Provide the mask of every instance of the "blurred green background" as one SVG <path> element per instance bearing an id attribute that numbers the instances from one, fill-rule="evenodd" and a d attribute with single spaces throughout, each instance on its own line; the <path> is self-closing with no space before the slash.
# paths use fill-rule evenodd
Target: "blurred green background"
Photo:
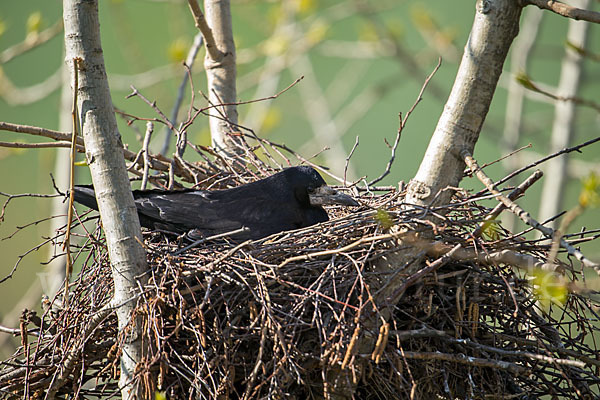
<path id="1" fill-rule="evenodd" d="M 260 91 L 268 89 L 267 78 L 275 78 L 275 89 L 259 96 L 272 95 L 305 74 L 305 80 L 272 102 L 240 107 L 240 123 L 254 129 L 259 135 L 301 151 L 307 158 L 327 145 L 332 149 L 318 157 L 319 163 L 329 166 L 334 174 L 343 176 L 344 160 L 359 135 L 361 141 L 350 162 L 352 178 L 366 176 L 371 180 L 383 172 L 391 154 L 386 142 L 393 143 L 398 127 L 398 113 L 409 111 L 426 77 L 434 68 L 440 55 L 444 61 L 404 131 L 391 173 L 381 184 L 395 185 L 401 180 L 408 181 L 415 173 L 450 90 L 475 12 L 475 1 L 426 0 L 364 1 L 360 2 L 311 0 L 275 1 L 232 0 L 234 30 L 238 52 L 238 95 L 241 100 L 255 99 Z M 185 70 L 181 65 L 197 31 L 184 1 L 106 0 L 99 2 L 103 50 L 115 107 L 141 117 L 156 117 L 155 113 L 137 98 L 126 99 L 131 83 L 169 115 Z M 0 121 L 59 129 L 60 88 L 46 82 L 63 64 L 62 31 L 46 43 L 0 65 Z M 20 256 L 49 236 L 49 222 L 42 222 L 18 231 L 19 227 L 50 216 L 50 199 L 25 198 L 12 200 L 0 225 L 0 276 L 8 275 Z M 55 149 L 0 149 L 0 191 L 7 193 L 54 193 L 49 173 L 54 169 Z M 0 1 L 0 52 L 51 26 L 61 19 L 62 3 L 56 0 Z M 546 12 L 529 61 L 531 79 L 548 85 L 557 86 L 568 20 Z M 43 248 L 25 256 L 13 278 L 1 285 L 0 322 L 8 315 L 21 313 L 15 306 L 35 280 L 42 279 L 49 250 Z M 476 158 L 483 164 L 505 155 L 502 137 L 507 99 L 506 86 L 511 74 L 504 74 L 476 148 Z M 547 155 L 554 111 L 551 101 L 526 100 L 520 145 L 533 144 L 529 152 Z M 597 110 L 579 107 L 573 145 L 599 135 L 600 118 Z M 600 66 L 586 59 L 580 96 L 600 103 Z M 118 118 L 123 139 L 134 152 L 140 149 L 139 132 L 144 132 L 144 121 L 128 126 L 122 118 Z M 51 93 L 32 103 L 13 105 L 18 91 L 42 82 Z M 210 144 L 207 117 L 199 117 L 188 133 L 193 143 Z M 600 143 L 571 156 L 597 170 L 600 163 Z M 571 230 L 600 228 L 600 212 L 595 208 L 578 219 Z M 540 202 L 541 184 L 537 183 L 519 203 L 535 216 Z M 565 209 L 575 207 L 582 183 L 572 178 L 566 188 Z M 195 89 L 205 91 L 206 81 L 202 70 L 203 48 L 192 71 Z M 600 54 L 599 26 L 590 27 L 588 51 Z M 40 141 L 35 137 L 0 131 L 1 141 Z M 496 181 L 507 174 L 500 162 L 486 170 Z M 600 261 L 599 244 L 588 244 L 583 247 L 589 257 Z M 151 146 L 155 152 L 162 147 L 162 127 L 158 126 Z M 85 167 L 79 167 L 77 183 L 89 183 L 89 175 Z M 480 182 L 465 178 L 464 187 L 481 189 Z M 190 101 L 188 88 L 180 116 L 185 115 Z M 203 98 L 196 94 L 196 106 L 205 105 Z M 197 160 L 189 149 L 185 156 Z"/>

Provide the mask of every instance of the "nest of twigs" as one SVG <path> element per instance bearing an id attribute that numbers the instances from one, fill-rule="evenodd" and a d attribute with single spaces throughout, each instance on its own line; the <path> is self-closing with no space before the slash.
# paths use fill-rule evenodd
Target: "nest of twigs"
<path id="1" fill-rule="evenodd" d="M 489 210 L 477 198 L 458 192 L 451 205 L 436 209 L 403 209 L 403 194 L 396 190 L 376 193 L 362 192 L 360 210 L 329 209 L 332 221 L 305 229 L 281 233 L 255 242 L 233 243 L 224 239 L 202 243 L 177 256 L 172 254 L 186 244 L 174 237 L 155 232 L 144 233 L 149 265 L 149 284 L 138 292 L 137 314 L 143 316 L 143 330 L 148 352 L 138 372 L 138 384 L 145 385 L 148 395 L 160 390 L 170 398 L 224 399 L 229 398 L 335 398 L 353 392 L 357 399 L 429 398 L 536 398 L 549 394 L 558 399 L 598 396 L 598 303 L 583 295 L 571 293 L 563 306 L 548 309 L 537 300 L 526 274 L 519 268 L 489 254 L 508 251 L 526 258 L 545 260 L 550 246 L 495 228 L 493 238 L 472 236 Z M 109 262 L 100 227 L 88 231 L 84 242 L 73 250 L 83 267 L 71 287 L 69 305 L 49 307 L 41 318 L 31 313 L 23 313 L 21 349 L 0 370 L 0 394 L 11 397 L 77 396 L 91 398 L 118 395 L 120 345 L 127 335 L 118 332 L 115 314 L 99 312 L 111 298 L 113 289 Z M 403 251 L 413 254 L 404 264 L 382 270 L 380 263 Z M 582 278 L 581 272 L 571 264 L 559 263 L 559 272 L 575 283 Z M 461 255 L 443 256 L 455 245 L 461 244 Z M 434 224 L 427 219 L 432 212 L 441 214 Z M 401 281 L 393 291 L 388 287 Z"/>

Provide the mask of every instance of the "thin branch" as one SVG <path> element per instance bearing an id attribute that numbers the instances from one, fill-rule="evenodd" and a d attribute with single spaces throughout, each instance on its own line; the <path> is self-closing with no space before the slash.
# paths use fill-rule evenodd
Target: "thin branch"
<path id="1" fill-rule="evenodd" d="M 400 126 L 393 146 L 391 150 L 391 157 L 387 164 L 384 172 L 377 178 L 369 182 L 368 185 L 369 186 L 373 185 L 380 181 L 390 173 L 391 167 L 395 159 L 396 150 L 400 140 L 402 131 L 404 128 L 408 119 L 418 104 L 422 99 L 423 94 L 429 83 L 432 78 L 439 69 L 441 65 L 442 61 L 441 57 L 440 57 L 436 66 L 434 69 L 425 80 L 415 102 L 403 118 L 401 114 L 399 115 L 400 121 Z"/>
<path id="2" fill-rule="evenodd" d="M 219 107 L 236 105 L 243 105 L 255 103 L 264 101 L 268 100 L 277 99 L 281 95 L 286 92 L 297 84 L 304 79 L 304 76 L 301 76 L 292 83 L 285 88 L 273 95 L 256 99 L 251 100 L 226 103 L 219 102 L 218 104 L 210 104 L 209 106 L 202 108 L 197 111 L 204 112 L 208 110 L 213 108 L 218 109 Z M 225 118 L 225 116 L 222 117 Z"/>
<path id="3" fill-rule="evenodd" d="M 551 154 L 527 165 L 515 171 L 496 182 L 496 186 L 500 185 L 505 182 L 511 179 L 515 176 L 542 163 L 560 155 L 569 153 L 575 151 L 580 152 L 580 149 L 587 146 L 600 141 L 600 136 L 593 139 L 591 139 L 581 144 L 572 147 L 566 148 Z M 484 193 L 481 190 L 477 195 Z"/>
<path id="4" fill-rule="evenodd" d="M 71 348 L 66 355 L 60 369 L 61 373 L 57 377 L 47 389 L 47 398 L 54 398 L 55 393 L 63 386 L 75 366 L 76 361 L 84 349 L 84 345 L 96 328 L 109 316 L 114 312 L 117 307 L 113 305 L 114 301 L 114 297 L 110 302 L 105 305 L 89 318 L 87 320 L 85 328 L 78 339 L 79 343 Z"/>
<path id="5" fill-rule="evenodd" d="M 402 357 L 410 359 L 425 360 L 431 360 L 446 361 L 459 364 L 465 364 L 473 367 L 486 368 L 492 368 L 506 370 L 514 374 L 526 374 L 530 370 L 518 364 L 499 360 L 494 360 L 487 358 L 480 358 L 469 356 L 462 354 L 452 354 L 437 352 L 397 352 Z"/>
<path id="6" fill-rule="evenodd" d="M 567 102 L 571 102 L 575 104 L 589 107 L 599 112 L 600 112 L 600 104 L 591 100 L 586 99 L 575 96 L 567 96 L 555 94 L 547 90 L 543 89 L 540 85 L 533 82 L 528 76 L 522 74 L 517 76 L 519 83 L 523 85 L 525 88 L 557 101 Z"/>
<path id="7" fill-rule="evenodd" d="M 344 180 L 343 185 L 346 186 L 347 177 L 347 173 L 349 162 L 351 158 L 359 144 L 359 137 L 357 134 L 355 142 L 347 158 L 346 157 L 346 162 L 344 170 Z"/>
<path id="8" fill-rule="evenodd" d="M 8 142 L 0 142 L 0 147 L 13 148 L 71 148 L 71 142 L 61 141 L 56 142 L 32 143 Z M 77 147 L 77 151 L 84 152 L 84 147 L 78 144 Z"/>
<path id="9" fill-rule="evenodd" d="M 199 29 L 203 36 L 206 45 L 206 49 L 209 54 L 210 58 L 215 61 L 221 60 L 224 56 L 224 55 L 217 46 L 211 29 L 208 25 L 205 18 L 203 13 L 197 1 L 198 0 L 188 0 L 189 6 L 195 21 L 195 26 Z"/>
<path id="10" fill-rule="evenodd" d="M 11 194 L 3 192 L 0 192 L 0 196 L 4 196 L 8 198 L 7 199 L 0 211 L 0 222 L 3 222 L 4 220 L 5 211 L 10 201 L 15 198 L 27 197 L 48 198 L 52 198 L 62 196 L 61 194 L 41 194 L 29 193 L 15 194 Z"/>
<path id="11" fill-rule="evenodd" d="M 241 233 L 245 233 L 249 232 L 249 228 L 243 227 L 242 228 L 227 232 L 200 239 L 195 241 L 189 245 L 182 248 L 176 251 L 171 254 L 172 256 L 176 256 L 181 254 L 192 248 L 196 247 L 201 244 L 213 240 L 218 239 L 235 235 Z"/>
<path id="12" fill-rule="evenodd" d="M 527 212 L 515 203 L 495 189 L 497 185 L 483 172 L 468 150 L 462 150 L 461 156 L 470 169 L 492 194 L 524 222 L 528 225 L 543 233 L 548 239 L 553 239 L 555 234 L 554 230 L 548 227 L 542 225 Z M 575 248 L 561 238 L 560 244 L 568 253 L 576 258 L 586 266 L 592 268 L 600 274 L 600 266 L 592 261 L 586 258 L 581 251 Z"/>
<path id="13" fill-rule="evenodd" d="M 32 126 L 2 122 L 0 120 L 0 130 L 10 131 L 17 133 L 24 133 L 39 136 L 45 137 L 56 140 L 61 141 L 65 141 L 70 143 L 71 139 L 71 134 L 53 130 Z M 79 137 L 76 142 L 81 145 L 84 145 L 83 139 Z"/>
<path id="14" fill-rule="evenodd" d="M 82 58 L 76 57 L 73 60 L 73 98 L 71 114 L 72 122 L 72 133 L 70 159 L 69 192 L 69 199 L 66 230 L 65 237 L 63 244 L 63 248 L 66 252 L 65 277 L 65 282 L 63 304 L 68 305 L 69 298 L 68 294 L 69 286 L 69 282 L 73 268 L 73 261 L 71 257 L 70 245 L 71 231 L 74 207 L 74 190 L 75 170 L 76 144 L 78 136 L 79 128 L 78 101 L 79 76 L 78 74 Z"/>
<path id="15" fill-rule="evenodd" d="M 146 125 L 147 127 L 143 143 L 143 147 L 142 149 L 144 161 L 143 177 L 142 178 L 141 189 L 145 191 L 147 183 L 150 165 L 149 149 L 149 145 L 154 128 L 154 124 L 149 120 Z"/>
<path id="16" fill-rule="evenodd" d="M 487 162 L 480 167 L 483 169 L 502 161 L 524 150 L 532 147 L 531 143 L 528 144 L 523 146 L 519 148 L 509 152 L 509 153 L 491 162 Z"/>
<path id="17" fill-rule="evenodd" d="M 32 126 L 8 123 L 0 121 L 0 130 L 22 133 L 45 137 L 56 140 L 60 142 L 66 142 L 70 143 L 71 137 L 70 133 L 63 132 Z M 161 155 L 149 155 L 151 159 L 150 168 L 159 171 L 168 171 L 172 159 Z M 137 153 L 131 151 L 127 149 L 123 148 L 123 155 L 126 160 L 137 162 L 141 167 L 141 160 L 137 157 Z M 180 176 L 186 181 L 193 182 L 193 177 L 183 170 L 178 168 L 175 173 Z M 83 138 L 77 137 L 78 151 L 85 152 Z M 42 145 L 36 147 L 46 147 Z M 70 145 L 63 147 L 70 147 Z"/>
<path id="18" fill-rule="evenodd" d="M 512 201 L 513 201 L 520 197 L 524 192 L 543 176 L 543 172 L 537 169 L 534 173 L 516 188 L 506 197 Z M 485 217 L 483 222 L 479 226 L 473 233 L 473 236 L 479 236 L 483 230 L 489 226 L 490 222 L 496 219 L 497 217 L 506 207 L 503 203 L 499 203 L 499 204 L 495 206 L 493 210 Z"/>
<path id="19" fill-rule="evenodd" d="M 522 0 L 523 5 L 534 5 L 542 9 L 548 10 L 560 15 L 577 20 L 583 20 L 595 23 L 600 23 L 600 12 L 577 8 L 556 0 Z"/>
<path id="20" fill-rule="evenodd" d="M 29 51 L 45 43 L 60 33 L 63 29 L 63 22 L 60 18 L 54 25 L 38 33 L 31 33 L 26 36 L 25 40 L 6 49 L 0 54 L 0 64 L 4 64 L 10 61 L 16 57 Z"/>
<path id="21" fill-rule="evenodd" d="M 176 100 L 171 113 L 171 119 L 175 125 L 177 122 L 179 110 L 183 101 L 184 96 L 188 81 L 191 81 L 191 69 L 195 62 L 197 54 L 203 43 L 203 38 L 201 33 L 198 33 L 194 38 L 194 42 L 187 55 L 184 66 L 186 67 L 186 71 L 178 89 Z M 167 126 L 164 130 L 165 134 L 163 145 L 159 153 L 165 155 L 168 149 L 172 131 Z M 193 85 L 192 87 L 192 96 L 193 94 Z M 191 106 L 193 108 L 193 100 Z"/>
<path id="22" fill-rule="evenodd" d="M 62 68 L 59 67 L 56 71 L 42 82 L 25 87 L 16 87 L 6 74 L 3 69 L 0 69 L 0 97 L 9 104 L 15 106 L 31 104 L 45 98 L 60 87 L 62 83 Z"/>

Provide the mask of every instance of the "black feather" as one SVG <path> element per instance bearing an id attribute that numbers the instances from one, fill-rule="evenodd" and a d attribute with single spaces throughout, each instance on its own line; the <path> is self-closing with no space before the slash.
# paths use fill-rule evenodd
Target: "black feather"
<path id="1" fill-rule="evenodd" d="M 193 231 L 194 236 L 201 236 L 205 237 L 228 232 L 244 227 L 248 230 L 242 234 L 235 235 L 234 238 L 240 240 L 261 238 L 277 232 L 310 226 L 328 220 L 328 215 L 322 207 L 311 205 L 309 196 L 315 189 L 327 185 L 322 177 L 312 167 L 300 166 L 286 169 L 267 178 L 231 189 L 210 191 L 192 190 L 168 191 L 158 190 L 132 191 L 135 201 L 141 225 L 151 229 L 158 229 L 181 233 Z M 75 201 L 97 210 L 97 205 L 93 189 L 88 186 L 76 186 L 74 192 Z"/>

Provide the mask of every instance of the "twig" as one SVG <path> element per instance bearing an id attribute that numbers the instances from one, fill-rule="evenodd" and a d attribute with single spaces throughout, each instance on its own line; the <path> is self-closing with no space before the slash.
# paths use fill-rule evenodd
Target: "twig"
<path id="1" fill-rule="evenodd" d="M 105 318 L 115 311 L 118 306 L 113 306 L 112 300 L 88 318 L 86 325 L 77 340 L 78 344 L 70 347 L 69 351 L 66 353 L 60 369 L 60 373 L 47 389 L 47 398 L 52 398 L 61 387 L 65 384 L 67 379 L 75 366 L 75 363 L 80 354 L 84 349 L 84 344 L 89 338 L 89 337 Z"/>
<path id="2" fill-rule="evenodd" d="M 470 347 L 488 352 L 492 352 L 498 354 L 517 357 L 520 357 L 552 364 L 565 365 L 581 368 L 585 367 L 586 362 L 577 360 L 564 359 L 552 357 L 520 350 L 512 351 L 481 344 L 468 339 L 456 339 L 446 335 L 441 339 L 458 344 L 464 344 Z"/>
<path id="3" fill-rule="evenodd" d="M 525 5 L 529 4 L 534 5 L 542 9 L 548 10 L 560 15 L 577 20 L 583 20 L 595 23 L 600 23 L 600 12 L 599 12 L 577 8 L 556 0 L 521 0 Z"/>
<path id="4" fill-rule="evenodd" d="M 343 185 L 346 186 L 347 184 L 347 173 L 349 162 L 352 156 L 359 144 L 359 137 L 357 134 L 355 142 L 346 160 L 344 171 L 344 180 Z"/>
<path id="5" fill-rule="evenodd" d="M 190 72 L 195 62 L 197 54 L 203 42 L 203 38 L 201 33 L 198 33 L 194 38 L 193 44 L 189 51 L 185 61 L 186 71 L 178 89 L 176 100 L 171 113 L 171 119 L 175 125 L 177 122 L 179 110 L 183 101 L 186 85 L 187 87 L 188 80 L 191 82 Z M 164 155 L 168 150 L 172 131 L 166 126 L 164 130 L 165 136 L 163 145 L 159 153 Z M 192 96 L 193 94 L 193 86 L 192 88 Z M 193 100 L 191 105 L 193 108 Z"/>
<path id="6" fill-rule="evenodd" d="M 192 101 L 190 105 L 190 111 L 194 104 L 194 87 L 192 83 L 191 71 L 199 51 L 202 46 L 202 35 L 199 31 L 194 38 L 194 42 L 191 47 L 185 60 L 184 66 L 185 68 L 185 73 L 177 91 L 177 97 L 171 111 L 171 121 L 173 121 L 173 125 L 177 125 L 177 119 L 185 91 L 188 81 L 192 87 Z M 160 150 L 159 154 L 166 154 L 169 149 L 169 143 L 171 139 L 171 131 L 167 126 L 164 130 L 165 134 L 165 137 L 162 148 Z"/>
<path id="7" fill-rule="evenodd" d="M 23 331 L 19 328 L 11 328 L 4 326 L 0 325 L 0 332 L 14 335 L 18 335 Z M 27 330 L 28 335 L 37 336 L 38 328 L 31 328 Z"/>
<path id="8" fill-rule="evenodd" d="M 563 154 L 569 153 L 575 151 L 579 152 L 580 149 L 587 146 L 600 141 L 600 136 L 575 146 L 563 149 L 540 159 L 521 168 L 515 171 L 496 182 L 496 186 L 500 185 L 505 182 L 511 179 L 515 176 L 548 160 Z M 477 195 L 481 195 L 484 191 L 480 191 Z"/>
<path id="9" fill-rule="evenodd" d="M 0 142 L 0 147 L 15 148 L 69 148 L 72 146 L 71 142 L 63 141 L 59 141 L 55 142 L 32 143 L 10 142 Z M 76 147 L 77 151 L 84 152 L 84 146 L 77 144 Z"/>
<path id="10" fill-rule="evenodd" d="M 210 58 L 215 61 L 221 60 L 224 56 L 224 55 L 217 46 L 211 29 L 208 25 L 205 18 L 203 13 L 198 4 L 197 0 L 188 0 L 189 6 L 195 21 L 195 26 L 199 29 L 203 36 L 206 44 L 206 49 L 209 54 Z"/>
<path id="11" fill-rule="evenodd" d="M 528 76 L 522 74 L 517 78 L 519 82 L 527 89 L 540 94 L 548 97 L 554 100 L 562 102 L 571 102 L 578 105 L 586 106 L 592 108 L 600 113 L 600 104 L 590 100 L 574 96 L 570 96 L 558 95 L 551 92 L 542 88 L 537 84 L 530 80 Z M 558 90 L 560 93 L 560 86 Z"/>
<path id="12" fill-rule="evenodd" d="M 406 290 L 407 288 L 420 281 L 425 276 L 437 270 L 441 267 L 449 262 L 462 248 L 462 244 L 459 243 L 443 254 L 436 260 L 413 274 L 405 280 L 402 283 L 392 294 L 387 300 L 392 304 L 396 304 L 398 300 Z"/>
<path id="13" fill-rule="evenodd" d="M 66 141 L 70 143 L 72 138 L 72 134 L 38 127 L 11 123 L 5 122 L 0 121 L 0 130 L 10 131 L 10 132 L 31 134 L 32 135 L 45 137 L 59 141 Z M 77 139 L 77 144 L 84 145 L 83 138 L 79 137 Z"/>
<path id="14" fill-rule="evenodd" d="M 536 170 L 535 172 L 516 188 L 507 196 L 509 200 L 514 201 L 532 185 L 543 176 L 542 171 Z M 502 203 L 497 204 L 493 210 L 485 217 L 483 222 L 479 226 L 473 233 L 473 236 L 478 237 L 481 233 L 484 228 L 485 229 L 489 225 L 490 221 L 497 219 L 495 218 L 507 207 Z"/>
<path id="15" fill-rule="evenodd" d="M 76 145 L 79 129 L 78 102 L 78 79 L 79 64 L 82 58 L 73 58 L 73 97 L 71 117 L 72 117 L 72 130 L 70 161 L 69 190 L 69 198 L 67 222 L 65 237 L 63 244 L 63 248 L 66 252 L 65 279 L 65 286 L 64 290 L 63 303 L 68 307 L 69 297 L 69 283 L 73 268 L 73 261 L 71 257 L 70 245 L 71 229 L 74 206 L 74 183 L 75 167 Z"/>
<path id="16" fill-rule="evenodd" d="M 176 256 L 181 254 L 192 248 L 196 247 L 201 244 L 205 242 L 217 239 L 234 235 L 240 233 L 244 233 L 249 232 L 249 228 L 243 227 L 242 228 L 227 232 L 200 239 L 185 247 L 176 251 L 171 254 L 172 256 Z"/>
<path id="17" fill-rule="evenodd" d="M 521 151 L 532 147 L 531 143 L 528 144 L 523 146 L 517 149 L 512 151 L 505 155 L 491 162 L 486 163 L 481 166 L 482 169 L 504 160 L 520 152 Z"/>
<path id="18" fill-rule="evenodd" d="M 228 258 L 236 252 L 251 243 L 252 243 L 252 240 L 246 240 L 246 241 L 238 245 L 233 248 L 212 261 L 208 264 L 202 266 L 202 270 L 210 270 L 214 265 L 218 265 L 224 260 Z M 199 271 L 189 270 L 187 271 L 183 271 L 181 275 L 184 276 L 194 276 L 198 274 Z"/>
<path id="19" fill-rule="evenodd" d="M 368 185 L 369 186 L 373 185 L 380 181 L 390 173 L 391 167 L 395 159 L 396 150 L 400 140 L 402 131 L 406 124 L 408 119 L 418 104 L 422 99 L 423 94 L 429 83 L 435 74 L 439 69 L 441 65 L 442 61 L 441 57 L 440 57 L 436 66 L 434 69 L 425 80 L 419 93 L 415 101 L 412 106 L 403 118 L 401 114 L 399 114 L 400 124 L 396 138 L 391 150 L 391 157 L 387 164 L 384 172 L 377 178 L 369 182 Z"/>
<path id="20" fill-rule="evenodd" d="M 142 93 L 137 90 L 135 86 L 131 85 L 132 93 L 126 96 L 127 99 L 136 96 L 138 97 L 148 105 L 161 117 L 161 121 L 167 125 L 171 130 L 176 131 L 176 129 L 174 125 L 159 108 L 156 103 L 156 101 L 149 101 Z"/>
<path id="21" fill-rule="evenodd" d="M 219 107 L 230 106 L 245 105 L 264 101 L 269 100 L 276 99 L 283 94 L 299 83 L 300 81 L 304 79 L 304 76 L 300 76 L 300 77 L 286 87 L 275 94 L 257 99 L 255 99 L 244 101 L 231 102 L 227 103 L 223 102 L 219 102 L 216 104 L 209 102 L 209 105 L 198 110 L 200 112 L 204 112 L 210 109 L 218 109 Z M 222 118 L 225 120 L 227 120 L 225 115 L 221 114 Z M 203 94 L 204 98 L 208 101 L 208 96 Z"/>
<path id="22" fill-rule="evenodd" d="M 495 189 L 496 184 L 481 170 L 477 163 L 468 150 L 462 150 L 461 156 L 472 171 L 491 193 L 518 217 L 528 225 L 542 232 L 548 239 L 553 239 L 555 231 L 548 227 L 543 226 L 528 213 L 515 203 Z M 565 248 L 569 254 L 575 257 L 587 267 L 593 268 L 600 276 L 600 266 L 588 259 L 578 250 L 561 238 L 560 243 L 561 247 Z"/>
<path id="23" fill-rule="evenodd" d="M 518 364 L 499 360 L 494 360 L 487 358 L 480 358 L 469 356 L 462 354 L 453 354 L 437 352 L 398 352 L 399 355 L 404 358 L 422 360 L 432 360 L 447 361 L 460 364 L 464 364 L 481 368 L 492 368 L 506 370 L 513 374 L 525 374 L 530 370 Z"/>
<path id="24" fill-rule="evenodd" d="M 52 26 L 38 33 L 32 33 L 28 34 L 25 40 L 4 50 L 0 55 L 0 64 L 5 64 L 14 58 L 31 50 L 40 45 L 45 43 L 60 33 L 63 29 L 63 20 L 61 18 Z"/>
<path id="25" fill-rule="evenodd" d="M 0 130 L 22 133 L 38 136 L 46 137 L 61 142 L 71 142 L 72 134 L 39 127 L 9 123 L 0 121 Z M 151 160 L 150 167 L 155 170 L 160 171 L 168 171 L 169 165 L 172 161 L 170 158 L 160 155 L 150 155 Z M 136 153 L 124 148 L 122 149 L 124 158 L 130 161 L 135 161 L 140 162 Z M 77 136 L 78 151 L 84 152 L 85 151 L 83 139 L 81 136 Z M 175 173 L 179 174 L 184 179 L 191 182 L 194 180 L 184 171 L 178 169 Z"/>
<path id="26" fill-rule="evenodd" d="M 50 198 L 58 197 L 63 195 L 61 194 L 43 194 L 29 193 L 15 194 L 11 194 L 3 192 L 0 192 L 0 195 L 7 197 L 7 199 L 0 211 L 0 222 L 3 222 L 6 209 L 10 201 L 15 198 L 27 197 Z"/>
<path id="27" fill-rule="evenodd" d="M 152 122 L 148 121 L 146 125 L 146 132 L 144 138 L 142 152 L 143 152 L 144 164 L 142 180 L 141 186 L 141 190 L 145 190 L 147 185 L 150 164 L 149 149 L 149 145 L 154 128 L 154 124 Z"/>

